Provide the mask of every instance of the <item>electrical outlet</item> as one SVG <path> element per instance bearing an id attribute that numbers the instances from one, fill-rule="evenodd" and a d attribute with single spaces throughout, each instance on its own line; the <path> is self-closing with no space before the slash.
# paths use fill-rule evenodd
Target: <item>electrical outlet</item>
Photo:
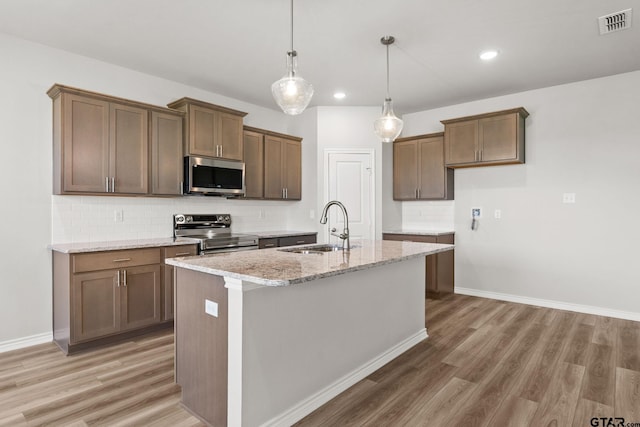
<path id="1" fill-rule="evenodd" d="M 494 214 L 494 218 L 497 219 L 501 219 L 501 210 L 499 209 L 495 209 Z"/>
<path id="2" fill-rule="evenodd" d="M 576 203 L 576 194 L 574 193 L 563 193 L 563 197 L 562 202 L 566 204 L 571 204 Z"/>
<path id="3" fill-rule="evenodd" d="M 258 215 L 259 219 L 265 219 L 266 215 L 264 210 L 263 209 L 259 209 Z"/>
<path id="4" fill-rule="evenodd" d="M 218 317 L 218 305 L 216 302 L 205 299 L 205 313 L 214 317 Z"/>
<path id="5" fill-rule="evenodd" d="M 123 210 L 121 209 L 114 211 L 114 222 L 120 223 L 124 221 L 123 214 Z"/>

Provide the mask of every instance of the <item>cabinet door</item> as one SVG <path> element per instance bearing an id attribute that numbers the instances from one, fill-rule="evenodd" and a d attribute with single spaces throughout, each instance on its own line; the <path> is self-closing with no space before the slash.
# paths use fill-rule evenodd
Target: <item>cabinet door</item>
<path id="1" fill-rule="evenodd" d="M 120 296 L 117 278 L 118 270 L 108 270 L 103 271 L 77 274 L 73 275 L 72 292 L 72 319 L 71 344 L 115 333 L 120 330 Z"/>
<path id="2" fill-rule="evenodd" d="M 162 321 L 172 320 L 174 317 L 174 270 L 174 266 L 163 264 L 161 269 L 163 281 L 162 282 Z M 164 259 L 168 258 L 197 255 L 198 251 L 197 245 L 187 245 L 183 246 L 173 246 L 164 248 Z"/>
<path id="3" fill-rule="evenodd" d="M 246 188 L 245 193 L 245 197 L 250 198 L 262 198 L 264 195 L 264 151 L 263 134 L 250 131 L 244 131 L 243 135 L 245 171 L 245 182 Z"/>
<path id="4" fill-rule="evenodd" d="M 109 175 L 109 103 L 75 95 L 65 94 L 63 98 L 62 155 L 63 192 L 91 192 L 102 193 L 107 191 L 106 180 Z"/>
<path id="5" fill-rule="evenodd" d="M 284 184 L 282 175 L 283 165 L 283 144 L 281 139 L 267 135 L 265 135 L 264 140 L 264 197 L 270 199 L 282 199 L 284 196 L 283 192 Z"/>
<path id="6" fill-rule="evenodd" d="M 514 114 L 485 118 L 479 120 L 479 146 L 481 150 L 479 160 L 486 162 L 517 159 L 517 123 L 518 113 Z"/>
<path id="7" fill-rule="evenodd" d="M 113 191 L 117 193 L 144 194 L 148 192 L 148 110 L 139 108 L 111 103 L 110 108 L 110 176 L 115 178 Z"/>
<path id="8" fill-rule="evenodd" d="M 121 330 L 132 329 L 154 324 L 161 321 L 161 294 L 160 265 L 156 264 L 129 268 L 122 270 L 121 301 Z"/>
<path id="9" fill-rule="evenodd" d="M 446 169 L 444 165 L 444 141 L 443 137 L 434 137 L 418 140 L 418 152 L 419 164 L 418 173 L 419 177 L 418 196 L 419 199 L 444 199 L 446 195 L 446 177 L 445 175 Z"/>
<path id="10" fill-rule="evenodd" d="M 217 112 L 218 119 L 218 128 L 219 132 L 217 136 L 217 144 L 220 145 L 220 150 L 218 156 L 226 159 L 242 161 L 243 159 L 243 118 L 233 114 Z"/>
<path id="11" fill-rule="evenodd" d="M 180 116 L 152 111 L 151 116 L 151 170 L 152 174 L 151 183 L 151 193 L 161 195 L 178 195 L 182 193 L 183 169 L 183 118 Z"/>
<path id="12" fill-rule="evenodd" d="M 282 174 L 284 182 L 285 194 L 285 199 L 300 200 L 301 198 L 301 143 L 297 141 L 283 139 L 283 170 Z"/>
<path id="13" fill-rule="evenodd" d="M 478 120 L 468 120 L 445 125 L 445 161 L 446 165 L 452 165 L 476 162 L 477 158 L 478 142 Z"/>
<path id="14" fill-rule="evenodd" d="M 188 153 L 192 155 L 197 155 L 213 157 L 217 156 L 216 142 L 217 122 L 218 118 L 215 111 L 209 109 L 191 105 L 189 107 L 188 118 L 189 122 Z"/>
<path id="15" fill-rule="evenodd" d="M 409 141 L 397 142 L 393 143 L 393 194 L 394 200 L 413 200 L 417 198 L 418 180 L 418 160 L 417 141 Z"/>
<path id="16" fill-rule="evenodd" d="M 163 307 L 162 319 L 163 321 L 170 320 L 174 318 L 174 274 L 175 268 L 171 265 L 162 265 L 163 285 L 163 298 L 162 309 Z"/>

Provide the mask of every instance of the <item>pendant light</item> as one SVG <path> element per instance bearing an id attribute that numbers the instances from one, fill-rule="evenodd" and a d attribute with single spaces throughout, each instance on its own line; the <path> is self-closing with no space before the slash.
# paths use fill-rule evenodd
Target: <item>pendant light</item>
<path id="1" fill-rule="evenodd" d="M 273 83 L 271 88 L 273 96 L 276 102 L 285 113 L 289 115 L 297 115 L 303 112 L 308 105 L 314 93 L 312 85 L 297 74 L 297 53 L 294 49 L 293 44 L 293 0 L 291 0 L 291 50 L 287 52 L 287 60 L 286 64 L 287 72 L 285 76 L 279 80 Z"/>
<path id="2" fill-rule="evenodd" d="M 381 43 L 386 46 L 386 51 L 387 77 L 386 86 L 387 90 L 386 97 L 384 102 L 382 116 L 374 121 L 374 127 L 375 133 L 385 142 L 389 143 L 394 141 L 398 137 L 402 130 L 403 126 L 403 121 L 394 115 L 392 104 L 392 100 L 389 93 L 389 45 L 393 44 L 395 40 L 393 36 L 385 36 L 381 38 Z"/>

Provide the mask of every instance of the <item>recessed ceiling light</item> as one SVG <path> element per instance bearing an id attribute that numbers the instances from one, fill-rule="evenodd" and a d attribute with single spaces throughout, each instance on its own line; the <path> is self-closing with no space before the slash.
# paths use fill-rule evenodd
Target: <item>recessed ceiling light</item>
<path id="1" fill-rule="evenodd" d="M 482 60 L 487 61 L 494 59 L 498 55 L 498 51 L 494 50 L 488 50 L 480 53 L 480 55 L 479 55 Z"/>
<path id="2" fill-rule="evenodd" d="M 347 95 L 343 92 L 335 92 L 333 96 L 334 96 L 335 99 L 339 99 L 340 100 L 345 98 L 346 96 Z"/>

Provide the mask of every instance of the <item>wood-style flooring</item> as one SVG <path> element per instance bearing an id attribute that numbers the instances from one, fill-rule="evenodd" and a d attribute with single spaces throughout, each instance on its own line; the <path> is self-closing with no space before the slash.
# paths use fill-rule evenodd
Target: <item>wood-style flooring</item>
<path id="1" fill-rule="evenodd" d="M 624 417 L 626 426 L 640 427 L 640 323 L 459 295 L 451 295 L 439 300 L 427 300 L 426 321 L 430 337 L 332 400 L 299 422 L 298 426 L 592 426 L 591 417 Z M 191 426 L 204 425 L 179 406 L 180 390 L 173 382 L 173 336 L 171 332 L 160 333 L 104 348 L 66 357 L 52 343 L 0 354 L 0 426 L 42 425 L 61 426 L 107 425 L 112 426 Z"/>

